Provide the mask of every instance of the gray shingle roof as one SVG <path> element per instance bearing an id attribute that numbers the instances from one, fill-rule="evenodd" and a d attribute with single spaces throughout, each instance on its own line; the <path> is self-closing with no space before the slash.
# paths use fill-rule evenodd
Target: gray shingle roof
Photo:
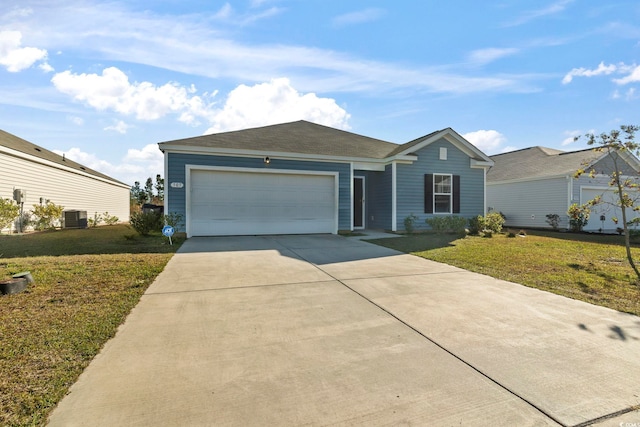
<path id="1" fill-rule="evenodd" d="M 487 182 L 496 182 L 527 178 L 539 178 L 566 175 L 573 175 L 578 169 L 582 169 L 591 164 L 603 155 L 591 149 L 570 152 L 566 152 L 544 147 L 537 146 L 492 156 L 489 157 L 496 163 L 487 173 Z"/>
<path id="2" fill-rule="evenodd" d="M 219 133 L 160 143 L 161 149 L 163 144 L 230 149 L 293 153 L 342 157 L 366 158 L 381 159 L 385 158 L 401 146 L 397 144 L 301 120 L 294 122 L 228 132 Z"/>
<path id="3" fill-rule="evenodd" d="M 0 146 L 6 147 L 13 150 L 55 163 L 75 170 L 120 184 L 129 186 L 106 175 L 91 169 L 71 160 L 30 142 L 18 137 L 3 130 L 0 130 Z"/>

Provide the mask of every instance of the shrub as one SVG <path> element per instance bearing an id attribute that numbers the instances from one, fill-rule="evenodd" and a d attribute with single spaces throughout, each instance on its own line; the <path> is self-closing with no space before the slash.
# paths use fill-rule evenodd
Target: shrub
<path id="1" fill-rule="evenodd" d="M 161 231 L 163 224 L 162 219 L 162 215 L 154 211 L 150 211 L 145 213 L 139 212 L 132 214 L 130 218 L 130 223 L 136 232 L 144 236 L 149 235 L 153 231 Z"/>
<path id="2" fill-rule="evenodd" d="M 172 212 L 164 216 L 164 224 L 170 225 L 174 228 L 177 233 L 183 224 L 183 215 L 179 214 L 175 212 Z M 160 231 L 162 228 L 162 224 L 160 224 Z"/>
<path id="3" fill-rule="evenodd" d="M 558 214 L 547 214 L 546 217 L 546 222 L 551 226 L 554 231 L 556 231 L 559 229 L 559 225 L 560 217 Z"/>
<path id="4" fill-rule="evenodd" d="M 465 218 L 457 216 L 440 216 L 436 217 L 427 218 L 425 221 L 431 228 L 434 231 L 438 233 L 460 233 L 464 232 L 467 221 Z"/>
<path id="5" fill-rule="evenodd" d="M 19 206 L 11 199 L 4 199 L 0 198 L 0 230 L 1 230 L 10 225 L 15 218 L 19 216 L 20 210 Z"/>
<path id="6" fill-rule="evenodd" d="M 504 214 L 497 212 L 491 212 L 484 216 L 479 215 L 470 219 L 469 220 L 469 234 L 475 235 L 482 234 L 486 237 L 493 237 L 487 234 L 499 233 L 501 232 L 505 219 Z"/>
<path id="7" fill-rule="evenodd" d="M 111 215 L 107 212 L 106 212 L 102 214 L 104 221 L 107 225 L 114 225 L 118 223 L 119 222 L 119 218 L 117 216 Z"/>
<path id="8" fill-rule="evenodd" d="M 478 235 L 483 228 L 484 221 L 484 217 L 480 215 L 477 216 L 469 219 L 469 234 L 474 235 Z"/>
<path id="9" fill-rule="evenodd" d="M 38 230 L 54 229 L 56 226 L 56 222 L 59 222 L 62 216 L 64 209 L 64 207 L 60 205 L 55 205 L 52 201 L 48 201 L 43 205 L 39 205 L 37 204 L 33 205 L 33 215 L 35 218 L 34 227 Z"/>
<path id="10" fill-rule="evenodd" d="M 408 234 L 412 234 L 414 232 L 414 228 L 415 222 L 418 218 L 417 216 L 412 213 L 411 214 L 404 218 L 404 226 L 405 230 Z"/>
<path id="11" fill-rule="evenodd" d="M 93 218 L 88 218 L 88 226 L 94 228 L 98 226 L 102 221 L 102 216 L 96 212 L 95 212 Z"/>
<path id="12" fill-rule="evenodd" d="M 489 212 L 484 218 L 484 223 L 483 232 L 486 230 L 490 231 L 494 233 L 500 233 L 505 222 L 505 218 L 503 214 L 498 212 Z"/>
<path id="13" fill-rule="evenodd" d="M 579 205 L 575 203 L 569 207 L 567 213 L 569 217 L 569 222 L 571 231 L 577 232 L 582 231 L 583 227 L 587 225 L 590 214 L 590 208 L 586 205 Z"/>

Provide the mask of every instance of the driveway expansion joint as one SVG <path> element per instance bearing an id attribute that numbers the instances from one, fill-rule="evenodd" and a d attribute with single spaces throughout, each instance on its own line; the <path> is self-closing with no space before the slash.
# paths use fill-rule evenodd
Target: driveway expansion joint
<path id="1" fill-rule="evenodd" d="M 431 338 L 413 326 L 383 307 L 348 285 L 342 280 L 334 276 L 306 258 L 302 255 L 293 249 L 288 249 L 293 253 L 309 263 L 360 297 L 395 319 L 416 333 L 453 357 L 505 391 L 520 400 L 524 402 L 545 416 L 564 427 L 569 427 L 536 404 L 520 395 L 506 386 L 502 384 L 469 362 L 465 360 Z M 431 274 L 409 274 L 403 276 L 425 276 Z M 572 427 L 580 427 L 584 424 L 582 424 Z M 386 276 L 389 277 L 399 277 L 397 276 Z M 354 280 L 352 279 L 344 279 L 347 280 Z"/>
<path id="2" fill-rule="evenodd" d="M 312 284 L 331 282 L 337 280 L 333 278 L 328 278 L 325 280 L 321 280 L 301 282 L 296 282 L 278 283 L 259 285 L 248 285 L 234 286 L 219 288 L 208 288 L 179 291 L 152 292 L 143 294 L 143 296 L 166 295 L 176 294 L 197 293 L 201 292 L 224 291 L 240 289 L 262 288 L 282 286 L 288 286 Z"/>

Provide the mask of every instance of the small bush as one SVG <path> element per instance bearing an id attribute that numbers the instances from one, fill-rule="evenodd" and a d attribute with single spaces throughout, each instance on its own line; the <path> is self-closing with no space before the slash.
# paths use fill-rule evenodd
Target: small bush
<path id="1" fill-rule="evenodd" d="M 153 231 L 161 231 L 163 224 L 162 215 L 154 211 L 150 211 L 145 213 L 140 212 L 132 214 L 130 219 L 130 223 L 133 229 L 139 234 L 144 236 L 148 235 Z"/>
<path id="2" fill-rule="evenodd" d="M 36 229 L 39 230 L 53 229 L 56 227 L 56 223 L 60 222 L 64 209 L 64 207 L 60 205 L 55 205 L 52 201 L 48 201 L 43 205 L 33 204 L 33 215 L 35 218 L 34 224 Z"/>
<path id="3" fill-rule="evenodd" d="M 12 223 L 15 218 L 19 216 L 20 210 L 19 206 L 11 199 L 4 199 L 0 198 L 0 231 Z"/>
<path id="4" fill-rule="evenodd" d="M 484 221 L 484 217 L 480 215 L 477 216 L 469 219 L 469 234 L 474 235 L 478 235 L 483 228 Z"/>
<path id="5" fill-rule="evenodd" d="M 437 217 L 427 218 L 425 221 L 431 228 L 434 231 L 438 233 L 462 233 L 464 232 L 467 221 L 465 218 L 457 216 L 439 216 Z"/>
<path id="6" fill-rule="evenodd" d="M 414 232 L 415 227 L 415 223 L 418 219 L 418 217 L 412 213 L 413 214 L 411 214 L 404 218 L 404 226 L 406 233 L 411 234 Z"/>
<path id="7" fill-rule="evenodd" d="M 500 233 L 505 222 L 505 218 L 503 214 L 498 212 L 489 212 L 484 218 L 484 224 L 483 231 L 487 230 L 496 233 Z"/>
<path id="8" fill-rule="evenodd" d="M 469 233 L 473 235 L 483 234 L 486 237 L 493 237 L 486 234 L 501 233 L 505 219 L 504 214 L 497 212 L 491 212 L 484 216 L 479 215 L 469 220 Z"/>
<path id="9" fill-rule="evenodd" d="M 508 230 L 507 235 L 508 238 L 514 238 L 516 237 L 516 233 L 512 230 Z"/>
<path id="10" fill-rule="evenodd" d="M 163 225 L 166 224 L 171 226 L 174 228 L 176 232 L 180 231 L 181 226 L 184 225 L 183 220 L 183 215 L 173 212 L 170 213 L 164 216 L 164 224 L 160 224 L 160 229 L 161 231 Z"/>
<path id="11" fill-rule="evenodd" d="M 551 226 L 554 231 L 558 231 L 559 227 L 560 216 L 557 214 L 547 214 L 546 217 L 546 222 Z"/>
<path id="12" fill-rule="evenodd" d="M 96 212 L 95 212 L 93 218 L 88 218 L 88 226 L 92 228 L 94 228 L 98 226 L 102 221 L 102 216 Z"/>
<path id="13" fill-rule="evenodd" d="M 590 214 L 590 210 L 588 205 L 579 205 L 575 203 L 569 207 L 567 212 L 569 219 L 570 227 L 571 231 L 576 232 L 582 231 L 583 227 L 587 225 Z"/>
<path id="14" fill-rule="evenodd" d="M 118 223 L 119 222 L 119 218 L 117 216 L 111 215 L 107 212 L 103 212 L 102 216 L 106 225 L 114 225 Z"/>

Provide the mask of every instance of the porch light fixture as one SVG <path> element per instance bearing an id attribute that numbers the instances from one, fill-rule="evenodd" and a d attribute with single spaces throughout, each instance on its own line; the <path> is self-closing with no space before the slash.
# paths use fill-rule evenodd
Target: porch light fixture
<path id="1" fill-rule="evenodd" d="M 266 164 L 270 164 L 271 160 L 268 156 L 264 158 L 264 163 Z"/>

